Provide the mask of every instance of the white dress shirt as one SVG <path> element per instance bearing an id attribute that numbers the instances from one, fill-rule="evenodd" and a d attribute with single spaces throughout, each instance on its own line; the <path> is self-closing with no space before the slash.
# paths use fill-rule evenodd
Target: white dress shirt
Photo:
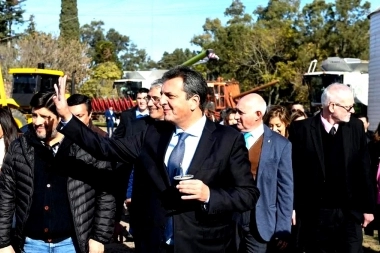
<path id="1" fill-rule="evenodd" d="M 185 151 L 183 160 L 181 165 L 182 173 L 187 174 L 188 169 L 190 165 L 196 150 L 206 122 L 206 118 L 204 115 L 203 117 L 185 131 L 190 135 L 185 139 Z M 181 128 L 176 127 L 176 129 L 172 136 L 172 137 L 166 152 L 164 161 L 166 166 L 167 166 L 170 155 L 178 142 L 178 134 L 184 132 Z"/>

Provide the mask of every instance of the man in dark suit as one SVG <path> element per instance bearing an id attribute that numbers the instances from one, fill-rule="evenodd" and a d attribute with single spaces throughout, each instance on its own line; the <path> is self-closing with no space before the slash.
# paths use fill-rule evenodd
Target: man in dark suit
<path id="1" fill-rule="evenodd" d="M 137 104 L 136 106 L 121 113 L 120 120 L 119 124 L 113 133 L 111 137 L 115 139 L 133 135 L 137 132 L 145 130 L 147 126 L 147 122 L 151 120 L 148 118 L 149 112 L 147 106 L 147 97 L 149 90 L 145 88 L 140 88 L 137 92 L 136 100 Z M 124 208 L 124 202 L 126 198 L 127 189 L 130 189 L 131 185 L 128 181 L 132 182 L 131 174 L 133 178 L 133 163 L 117 163 L 116 167 L 114 170 L 115 176 L 113 181 L 115 186 L 117 207 L 116 214 L 116 220 L 117 222 L 121 220 L 122 212 Z"/>
<path id="2" fill-rule="evenodd" d="M 136 121 L 136 119 L 143 117 L 145 117 L 149 115 L 149 113 L 147 105 L 147 97 L 149 90 L 145 88 L 142 88 L 138 90 L 136 100 L 137 104 L 135 107 L 125 111 L 121 113 L 120 119 L 120 123 L 119 124 L 115 130 L 112 136 L 115 138 L 121 138 L 125 136 L 128 136 L 132 134 L 131 126 L 132 122 Z M 140 121 L 141 126 L 141 130 L 144 129 L 144 121 Z"/>
<path id="3" fill-rule="evenodd" d="M 207 84 L 202 75 L 183 65 L 170 70 L 164 74 L 160 103 L 164 110 L 165 120 L 152 123 L 143 134 L 121 139 L 113 139 L 101 138 L 92 132 L 87 130 L 79 120 L 72 116 L 67 107 L 64 95 L 65 77 L 60 79 L 60 89 L 55 86 L 58 96 L 53 99 L 61 116 L 63 125 L 60 129 L 65 135 L 99 158 L 127 162 L 136 159 L 141 175 L 142 180 L 134 184 L 134 191 L 140 194 L 133 197 L 135 212 L 139 213 L 138 227 L 144 234 L 144 248 L 140 252 L 235 252 L 232 242 L 232 213 L 243 212 L 254 208 L 259 195 L 250 171 L 250 165 L 243 137 L 240 133 L 228 127 L 216 124 L 206 119 L 203 113 L 203 105 L 206 101 L 207 93 Z M 173 179 L 173 175 L 192 174 L 194 179 L 181 181 L 177 185 Z"/>
<path id="4" fill-rule="evenodd" d="M 370 174 L 370 163 L 365 132 L 361 121 L 351 116 L 354 111 L 354 100 L 352 91 L 348 86 L 341 84 L 332 84 L 324 90 L 321 98 L 323 110 L 314 117 L 294 122 L 290 127 L 289 138 L 293 146 L 292 156 L 294 173 L 295 201 L 295 212 L 301 222 L 301 233 L 306 245 L 306 252 L 340 252 L 351 253 L 362 252 L 362 226 L 366 227 L 373 219 L 375 201 Z"/>
<path id="5" fill-rule="evenodd" d="M 239 252 L 252 253 L 264 253 L 268 252 L 269 241 L 273 240 L 276 247 L 283 249 L 287 246 L 287 241 L 290 236 L 293 205 L 293 174 L 291 156 L 291 143 L 284 137 L 270 130 L 267 126 L 263 124 L 263 117 L 266 111 L 266 103 L 260 95 L 256 94 L 250 94 L 241 98 L 236 106 L 237 112 L 235 116 L 238 128 L 244 135 L 249 154 L 249 159 L 251 163 L 251 172 L 256 181 L 257 186 L 261 194 L 255 209 L 249 212 L 243 213 L 240 218 L 239 223 L 240 233 L 242 237 Z"/>

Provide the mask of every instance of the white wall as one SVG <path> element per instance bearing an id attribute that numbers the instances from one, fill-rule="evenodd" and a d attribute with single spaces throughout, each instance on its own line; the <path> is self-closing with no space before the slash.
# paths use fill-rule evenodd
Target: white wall
<path id="1" fill-rule="evenodd" d="M 375 130 L 380 121 L 380 12 L 374 12 L 370 17 L 370 48 L 369 71 L 369 80 L 368 103 L 368 115 L 370 123 L 370 129 Z"/>

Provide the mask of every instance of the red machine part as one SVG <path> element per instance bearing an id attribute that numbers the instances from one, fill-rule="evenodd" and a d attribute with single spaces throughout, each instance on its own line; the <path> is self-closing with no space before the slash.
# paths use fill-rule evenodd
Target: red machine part
<path id="1" fill-rule="evenodd" d="M 99 114 L 100 113 L 105 113 L 105 112 L 108 108 L 112 106 L 115 113 L 120 113 L 135 106 L 135 104 L 133 100 L 129 97 L 125 98 L 126 97 L 122 98 L 93 98 L 91 102 L 92 106 L 93 113 Z"/>

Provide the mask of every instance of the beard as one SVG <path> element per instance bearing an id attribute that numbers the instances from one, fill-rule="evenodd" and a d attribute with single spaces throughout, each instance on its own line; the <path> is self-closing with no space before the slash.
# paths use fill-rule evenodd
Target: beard
<path id="1" fill-rule="evenodd" d="M 56 128 L 55 128 L 50 132 L 51 131 L 45 131 L 45 133 L 38 133 L 36 130 L 36 134 L 38 138 L 38 139 L 42 140 L 51 139 L 56 137 L 58 132 Z M 46 130 L 46 128 L 44 129 Z"/>

